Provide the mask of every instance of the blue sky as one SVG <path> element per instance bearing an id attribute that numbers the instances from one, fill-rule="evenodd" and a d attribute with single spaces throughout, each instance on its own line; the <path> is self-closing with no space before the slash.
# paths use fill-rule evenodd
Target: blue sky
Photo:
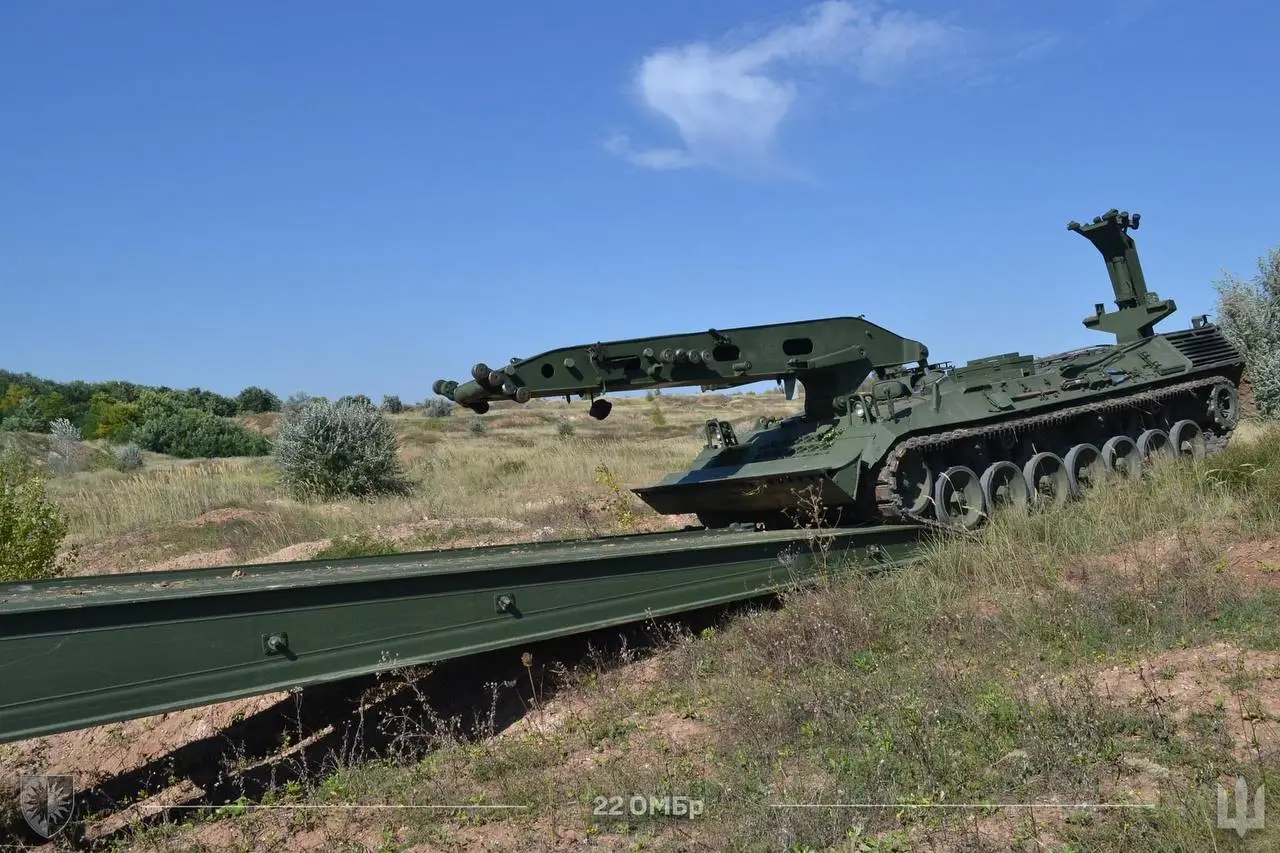
<path id="1" fill-rule="evenodd" d="M 1150 287 L 1180 304 L 1170 329 L 1214 308 L 1213 281 L 1224 268 L 1250 275 L 1256 258 L 1280 241 L 1274 46 L 1280 8 L 1266 3 L 1127 2 L 860 2 L 430 3 L 234 2 L 6 3 L 0 16 L 0 366 L 59 379 L 120 379 L 233 393 L 252 383 L 287 393 L 428 396 L 434 378 L 464 379 L 470 366 L 587 341 L 856 313 L 929 345 L 933 358 L 957 361 L 1012 350 L 1041 354 L 1107 340 L 1079 322 L 1111 294 L 1100 256 L 1065 224 L 1118 206 L 1144 214 L 1138 238 Z"/>

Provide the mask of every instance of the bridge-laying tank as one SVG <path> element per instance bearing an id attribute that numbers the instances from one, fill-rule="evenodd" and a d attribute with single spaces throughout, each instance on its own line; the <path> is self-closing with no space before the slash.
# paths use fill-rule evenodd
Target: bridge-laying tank
<path id="1" fill-rule="evenodd" d="M 1053 504 L 1068 500 L 1107 474 L 1134 477 L 1156 456 L 1202 456 L 1223 446 L 1238 421 L 1238 389 L 1244 358 L 1206 317 L 1196 317 L 1188 329 L 1156 334 L 1154 326 L 1177 310 L 1174 302 L 1148 290 L 1130 230 L 1137 230 L 1140 215 L 1112 210 L 1086 224 L 1068 223 L 1103 255 L 1114 293 L 1116 310 L 1097 304 L 1085 327 L 1114 335 L 1116 342 L 1045 357 L 1009 353 L 973 360 L 962 366 L 929 362 L 927 347 L 859 317 L 842 317 L 613 341 L 558 349 L 496 367 L 475 364 L 470 382 L 436 381 L 433 391 L 481 414 L 491 401 L 577 395 L 591 399 L 590 415 L 602 420 L 611 410 L 607 392 L 697 386 L 709 391 L 777 379 L 792 400 L 797 384 L 803 388 L 803 412 L 756 428 L 740 440 L 728 420 L 707 421 L 705 446 L 688 468 L 634 492 L 660 514 L 694 514 L 709 528 L 741 523 L 779 527 L 809 522 L 805 509 L 821 505 L 828 524 L 914 523 L 975 528 L 997 507 Z"/>

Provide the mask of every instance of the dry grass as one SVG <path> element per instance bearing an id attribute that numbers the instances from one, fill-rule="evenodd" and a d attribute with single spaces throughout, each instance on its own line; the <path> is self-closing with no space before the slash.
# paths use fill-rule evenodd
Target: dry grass
<path id="1" fill-rule="evenodd" d="M 146 468 L 142 473 L 128 474 L 113 471 L 85 472 L 55 482 L 52 492 L 69 516 L 71 524 L 68 539 L 71 544 L 91 543 L 117 535 L 167 526 L 196 517 L 212 509 L 261 504 L 275 496 L 270 474 L 255 460 L 215 460 L 195 464 Z"/>
<path id="2" fill-rule="evenodd" d="M 393 417 L 404 461 L 416 487 L 412 496 L 313 505 L 292 500 L 280 486 L 270 459 L 238 459 L 180 463 L 150 454 L 143 472 L 128 475 L 113 471 L 83 472 L 54 480 L 50 490 L 71 517 L 67 545 L 88 546 L 87 571 L 114 571 L 197 551 L 225 553 L 233 560 L 256 560 L 296 543 L 397 530 L 393 537 L 406 546 L 433 546 L 466 541 L 494 526 L 482 520 L 496 518 L 516 523 L 507 528 L 557 537 L 597 534 L 611 522 L 595 510 L 611 496 L 609 485 L 598 482 L 597 467 L 604 463 L 621 488 L 649 483 L 686 465 L 702 446 L 701 423 L 728 410 L 741 431 L 761 416 L 794 412 L 798 405 L 771 393 L 762 395 L 681 395 L 656 398 L 619 398 L 610 417 L 601 423 L 588 418 L 584 403 L 535 402 L 523 407 L 499 406 L 481 418 L 462 414 L 439 420 L 408 414 Z M 253 513 L 206 525 L 193 532 L 192 519 L 226 508 L 242 508 Z M 654 516 L 637 500 L 632 508 L 641 525 L 680 524 Z M 258 415 L 254 424 L 268 433 L 275 427 L 271 417 Z M 666 424 L 654 427 L 653 411 L 661 411 Z M 482 434 L 470 431 L 473 420 L 485 424 Z M 423 521 L 454 521 L 453 525 L 422 525 Z"/>

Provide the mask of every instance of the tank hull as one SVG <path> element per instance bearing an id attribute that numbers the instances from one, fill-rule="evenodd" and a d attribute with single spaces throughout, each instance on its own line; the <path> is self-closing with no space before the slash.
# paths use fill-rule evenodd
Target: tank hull
<path id="1" fill-rule="evenodd" d="M 760 430 L 741 444 L 703 450 L 689 470 L 634 492 L 655 511 L 668 514 L 693 513 L 712 527 L 739 522 L 783 526 L 793 523 L 797 508 L 820 501 L 826 515 L 849 525 L 911 522 L 952 525 L 958 515 L 938 503 L 949 499 L 937 482 L 947 476 L 975 481 L 968 491 L 962 481 L 955 487 L 987 514 L 999 496 L 980 496 L 982 476 L 998 462 L 1007 474 L 1010 464 L 1023 473 L 1030 503 L 1037 502 L 1046 473 L 1051 485 L 1079 493 L 1081 483 L 1130 459 L 1109 460 L 1102 451 L 1141 445 L 1139 459 L 1160 455 L 1176 437 L 1179 453 L 1211 452 L 1224 446 L 1236 424 L 1236 392 L 1244 367 L 1243 358 L 1216 327 L 1200 323 L 1191 329 L 1039 359 L 1014 353 L 971 362 L 960 368 L 941 368 L 931 376 L 906 378 L 883 400 L 868 392 L 841 415 L 817 423 L 800 415 L 771 429 Z"/>

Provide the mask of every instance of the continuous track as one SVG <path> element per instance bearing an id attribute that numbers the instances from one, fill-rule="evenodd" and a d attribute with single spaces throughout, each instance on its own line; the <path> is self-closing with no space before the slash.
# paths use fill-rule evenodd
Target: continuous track
<path id="1" fill-rule="evenodd" d="M 790 581 L 812 578 L 818 559 L 808 531 L 688 531 L 589 540 L 413 553 L 389 556 L 0 584 L 0 743 L 505 648 L 761 596 Z M 854 565 L 898 565 L 910 560 L 925 529 L 914 525 L 836 529 L 827 556 Z"/>
<path id="2" fill-rule="evenodd" d="M 1183 394 L 1191 394 L 1223 384 L 1235 385 L 1225 376 L 1211 376 L 1206 378 L 1156 388 L 1142 392 L 1103 398 L 1094 402 L 990 424 L 926 434 L 908 438 L 895 447 L 882 465 L 876 481 L 877 510 L 886 524 L 913 523 L 937 530 L 942 528 L 957 533 L 955 526 L 943 525 L 935 519 L 910 511 L 898 489 L 899 465 L 906 454 L 913 450 L 931 451 L 949 445 L 958 447 L 962 442 L 1003 434 L 1013 434 L 1105 412 L 1124 410 L 1139 411 L 1144 404 L 1163 402 Z M 1222 436 L 1206 436 L 1208 454 L 1224 449 L 1230 429 Z"/>

